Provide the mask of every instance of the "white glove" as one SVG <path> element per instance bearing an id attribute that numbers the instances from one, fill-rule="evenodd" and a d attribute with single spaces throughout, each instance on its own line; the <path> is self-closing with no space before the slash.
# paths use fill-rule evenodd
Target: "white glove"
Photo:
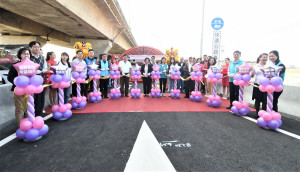
<path id="1" fill-rule="evenodd" d="M 146 76 L 146 73 L 143 73 L 144 76 Z"/>
<path id="2" fill-rule="evenodd" d="M 150 73 L 146 74 L 149 76 L 150 76 Z"/>
<path id="3" fill-rule="evenodd" d="M 101 69 L 101 71 L 105 71 L 105 69 Z"/>
<path id="4" fill-rule="evenodd" d="M 229 77 L 234 77 L 234 74 L 230 73 L 232 74 L 229 74 Z"/>
<path id="5" fill-rule="evenodd" d="M 108 71 L 109 69 L 110 68 L 105 69 Z"/>
<path id="6" fill-rule="evenodd" d="M 125 76 L 125 74 L 122 74 L 122 76 Z"/>
<path id="7" fill-rule="evenodd" d="M 129 74 L 125 75 L 128 77 L 129 77 Z"/>

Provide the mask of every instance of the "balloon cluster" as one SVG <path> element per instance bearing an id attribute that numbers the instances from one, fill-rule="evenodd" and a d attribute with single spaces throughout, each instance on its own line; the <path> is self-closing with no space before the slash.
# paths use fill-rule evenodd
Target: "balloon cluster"
<path id="1" fill-rule="evenodd" d="M 202 95 L 200 91 L 192 91 L 191 93 L 190 100 L 197 102 L 201 101 L 203 99 Z"/>
<path id="2" fill-rule="evenodd" d="M 199 71 L 195 72 L 192 72 L 190 73 L 192 81 L 193 80 L 198 81 L 202 81 L 203 73 Z"/>
<path id="3" fill-rule="evenodd" d="M 43 79 L 41 76 L 36 75 L 29 77 L 22 75 L 20 76 L 19 76 L 14 79 L 14 83 L 16 86 L 14 90 L 14 92 L 15 94 L 20 96 L 26 94 L 27 94 L 31 95 L 40 93 L 43 91 L 43 87 L 42 85 L 44 80 Z"/>
<path id="4" fill-rule="evenodd" d="M 85 83 L 86 75 L 86 73 L 84 72 L 78 73 L 80 72 L 72 72 L 72 76 L 75 80 L 77 84 L 84 83 Z"/>
<path id="5" fill-rule="evenodd" d="M 85 96 L 80 96 L 82 97 L 72 97 L 71 101 L 72 99 L 72 108 L 77 109 L 81 109 L 85 107 L 87 103 L 86 99 L 87 100 Z"/>
<path id="6" fill-rule="evenodd" d="M 206 81 L 213 83 L 221 83 L 222 81 L 223 74 L 222 76 L 222 74 L 218 72 L 219 73 L 209 73 L 208 76 L 208 80 Z"/>
<path id="7" fill-rule="evenodd" d="M 98 67 L 99 66 L 94 63 L 93 62 L 90 66 L 89 64 L 89 70 L 88 74 L 90 79 L 93 79 L 93 92 L 90 92 L 88 96 L 90 101 L 94 103 L 100 102 L 102 99 L 101 94 L 102 96 L 101 92 L 98 91 L 96 80 L 100 79 L 101 73 L 101 71 L 97 70 Z"/>
<path id="8" fill-rule="evenodd" d="M 66 88 L 70 87 L 71 76 L 70 78 L 70 76 L 66 74 L 61 73 L 59 74 L 54 74 L 50 76 L 50 80 L 52 83 L 51 87 L 54 88 Z"/>
<path id="9" fill-rule="evenodd" d="M 160 72 L 158 71 L 152 71 L 151 74 L 151 79 L 156 80 L 160 79 L 161 75 L 160 77 Z"/>
<path id="10" fill-rule="evenodd" d="M 113 99 L 117 99 L 121 97 L 120 89 L 117 88 L 117 79 L 121 78 L 120 77 L 120 72 L 118 70 L 119 66 L 115 64 L 113 64 L 112 66 L 111 64 L 111 68 L 110 75 L 111 79 L 114 79 L 114 89 L 111 89 L 110 92 L 110 97 Z"/>
<path id="11" fill-rule="evenodd" d="M 68 103 L 67 104 L 57 105 L 52 106 L 53 118 L 57 120 L 62 120 L 70 118 L 72 115 L 72 110 L 71 112 L 72 105 Z"/>
<path id="12" fill-rule="evenodd" d="M 171 88 L 170 93 L 171 98 L 178 98 L 176 99 L 180 98 L 180 90 L 178 89 L 172 89 Z"/>
<path id="13" fill-rule="evenodd" d="M 178 68 L 174 67 L 173 69 L 174 69 L 171 73 L 171 79 L 174 79 L 174 89 L 171 89 L 170 92 L 171 92 L 170 94 L 171 98 L 174 98 L 179 99 L 180 97 L 180 91 L 181 90 L 177 89 L 177 80 L 180 79 L 181 72 L 179 71 L 180 67 Z"/>
<path id="14" fill-rule="evenodd" d="M 157 88 L 157 84 L 158 78 L 159 80 L 161 76 L 160 75 L 160 71 L 159 73 L 160 67 L 161 66 L 158 66 L 157 64 L 152 67 L 153 69 L 153 71 L 151 73 L 151 79 L 155 80 L 154 81 L 154 84 L 155 88 L 153 89 L 151 89 L 151 94 L 152 98 L 159 98 L 160 96 L 160 94 L 161 90 Z"/>
<path id="15" fill-rule="evenodd" d="M 131 74 L 131 79 L 136 80 L 141 79 L 141 72 L 137 70 L 136 71 L 132 71 Z"/>
<path id="16" fill-rule="evenodd" d="M 266 77 L 261 78 L 259 81 L 260 87 L 259 85 L 259 90 L 263 92 L 273 93 L 274 91 L 277 92 L 281 92 L 283 89 L 282 84 L 281 86 L 282 80 L 280 77 L 276 76 L 270 79 Z"/>
<path id="17" fill-rule="evenodd" d="M 140 79 L 141 79 L 141 73 L 138 68 L 137 69 L 131 72 L 131 79 L 135 80 L 135 88 L 131 89 L 131 94 L 132 98 L 139 98 L 141 94 L 141 90 L 137 88 L 137 80 Z"/>
<path id="18" fill-rule="evenodd" d="M 24 139 L 30 141 L 38 140 L 40 138 L 48 132 L 49 128 L 44 122 L 43 118 L 39 116 L 35 117 L 35 118 L 33 122 L 32 122 L 27 118 L 22 119 L 20 123 L 20 127 L 16 132 L 16 136 L 20 139 Z"/>
<path id="19" fill-rule="evenodd" d="M 171 79 L 177 80 L 180 79 L 181 72 L 178 70 L 176 71 L 172 71 L 171 74 Z"/>
<path id="20" fill-rule="evenodd" d="M 222 101 L 221 102 L 221 97 L 217 95 L 216 96 L 212 95 L 209 95 L 207 100 L 206 101 L 207 105 L 211 107 L 219 107 L 221 105 Z"/>
<path id="21" fill-rule="evenodd" d="M 282 124 L 281 117 L 280 113 L 274 112 L 276 111 L 268 112 L 267 112 L 263 110 L 262 110 L 258 112 L 259 118 L 257 120 L 258 125 L 262 127 L 267 127 L 274 130 L 281 126 Z"/>
<path id="22" fill-rule="evenodd" d="M 233 101 L 232 105 L 234 106 L 231 109 L 231 111 L 235 114 L 241 115 L 243 116 L 247 115 L 250 111 L 249 105 L 248 103 L 244 101 L 241 102 L 235 101 Z"/>
<path id="23" fill-rule="evenodd" d="M 233 83 L 234 85 L 245 86 L 249 86 L 248 82 L 251 80 L 251 75 L 249 74 L 243 74 L 243 75 L 238 73 L 234 75 L 234 79 Z"/>

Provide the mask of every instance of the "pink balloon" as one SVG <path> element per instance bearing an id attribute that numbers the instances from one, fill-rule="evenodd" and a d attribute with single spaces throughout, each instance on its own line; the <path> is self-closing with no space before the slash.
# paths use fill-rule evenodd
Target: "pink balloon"
<path id="1" fill-rule="evenodd" d="M 247 102 L 243 102 L 242 104 L 242 108 L 247 108 L 245 109 L 249 108 L 249 104 Z"/>
<path id="2" fill-rule="evenodd" d="M 276 113 L 271 113 L 272 117 L 272 119 L 276 120 L 278 120 L 276 121 L 281 120 L 281 115 L 279 113 L 275 112 Z"/>
<path id="3" fill-rule="evenodd" d="M 54 82 L 53 81 L 51 87 L 54 88 L 58 88 L 59 84 Z"/>
<path id="4" fill-rule="evenodd" d="M 141 75 L 140 76 L 139 74 L 138 79 L 141 79 Z"/>
<path id="5" fill-rule="evenodd" d="M 277 92 L 281 92 L 283 90 L 283 86 L 281 85 L 279 85 L 275 87 L 275 91 Z"/>
<path id="6" fill-rule="evenodd" d="M 142 91 L 139 89 L 137 89 L 137 93 L 140 93 Z"/>
<path id="7" fill-rule="evenodd" d="M 273 93 L 275 91 L 275 87 L 272 85 L 267 85 L 266 88 L 266 92 L 271 93 Z"/>
<path id="8" fill-rule="evenodd" d="M 54 112 L 58 111 L 59 107 L 59 105 L 56 105 L 52 106 L 51 110 L 52 108 L 52 112 Z"/>
<path id="9" fill-rule="evenodd" d="M 138 79 L 138 76 L 136 75 L 135 74 L 134 79 Z"/>
<path id="10" fill-rule="evenodd" d="M 91 92 L 89 93 L 89 97 L 93 97 L 95 93 L 96 94 L 98 93 Z"/>
<path id="11" fill-rule="evenodd" d="M 215 83 L 219 80 L 216 78 L 212 78 L 212 82 Z"/>
<path id="12" fill-rule="evenodd" d="M 151 92 L 154 92 L 154 89 L 151 89 Z"/>
<path id="13" fill-rule="evenodd" d="M 28 58 L 25 58 L 24 60 L 20 62 L 13 65 L 14 67 L 17 71 L 19 76 L 21 75 L 28 76 L 32 76 L 36 75 L 36 73 L 40 65 L 33 62 Z"/>
<path id="14" fill-rule="evenodd" d="M 65 104 L 67 108 L 67 110 L 69 110 L 73 107 L 72 106 L 70 103 L 66 103 L 68 104 Z"/>
<path id="15" fill-rule="evenodd" d="M 81 82 L 81 78 L 77 78 L 76 81 L 77 84 L 80 84 Z"/>
<path id="16" fill-rule="evenodd" d="M 77 97 L 75 102 L 78 103 L 82 102 L 81 101 L 81 97 Z"/>
<path id="17" fill-rule="evenodd" d="M 81 97 L 83 102 L 84 102 L 88 99 L 84 96 Z"/>
<path id="18" fill-rule="evenodd" d="M 63 113 L 64 112 L 68 109 L 67 108 L 65 105 L 61 105 L 58 110 L 59 110 L 59 112 Z"/>
<path id="19" fill-rule="evenodd" d="M 31 85 L 29 85 L 25 87 L 25 90 L 27 94 L 32 95 L 35 93 L 35 86 Z"/>
<path id="20" fill-rule="evenodd" d="M 193 91 L 191 94 L 193 95 L 191 96 L 196 96 L 197 94 L 197 93 Z"/>
<path id="21" fill-rule="evenodd" d="M 116 89 L 116 93 L 120 93 L 120 90 L 118 89 Z"/>
<path id="22" fill-rule="evenodd" d="M 217 83 L 218 81 L 218 83 L 222 83 L 222 79 L 218 79 Z"/>
<path id="23" fill-rule="evenodd" d="M 263 117 L 263 114 L 267 112 L 264 110 L 260 110 L 258 113 L 259 118 L 260 117 Z"/>
<path id="24" fill-rule="evenodd" d="M 113 88 L 111 91 L 112 94 L 115 94 L 116 92 L 115 88 L 114 90 Z"/>
<path id="25" fill-rule="evenodd" d="M 212 78 L 208 78 L 207 81 L 209 82 L 213 82 Z"/>
<path id="26" fill-rule="evenodd" d="M 201 91 L 197 92 L 196 96 L 202 96 L 201 92 L 199 92 Z"/>
<path id="27" fill-rule="evenodd" d="M 120 75 L 118 75 L 116 79 L 120 79 Z"/>
<path id="28" fill-rule="evenodd" d="M 270 113 L 266 112 L 263 114 L 264 121 L 265 120 L 266 121 L 270 121 L 272 119 L 272 115 Z"/>
<path id="29" fill-rule="evenodd" d="M 44 125 L 44 121 L 42 117 L 38 116 L 37 116 L 34 121 L 32 125 L 34 127 L 32 128 L 38 129 L 42 128 Z"/>
<path id="30" fill-rule="evenodd" d="M 239 87 L 240 86 L 244 86 L 245 85 L 245 81 L 241 80 L 239 81 L 238 82 Z"/>
<path id="31" fill-rule="evenodd" d="M 43 91 L 44 87 L 41 85 L 37 86 L 35 86 L 35 93 L 41 93 Z"/>
<path id="32" fill-rule="evenodd" d="M 209 95 L 208 98 L 210 101 L 214 101 L 214 96 L 213 95 Z"/>
<path id="33" fill-rule="evenodd" d="M 232 105 L 235 106 L 237 106 L 235 105 L 240 102 L 237 101 L 233 101 Z"/>
<path id="34" fill-rule="evenodd" d="M 15 94 L 20 96 L 26 94 L 25 88 L 17 86 L 16 86 L 14 90 L 14 92 Z"/>
<path id="35" fill-rule="evenodd" d="M 32 128 L 32 123 L 28 120 L 23 120 L 25 119 L 21 120 L 20 125 L 21 130 L 26 131 Z"/>
<path id="36" fill-rule="evenodd" d="M 237 109 L 241 109 L 242 107 L 242 103 L 238 102 L 237 102 L 235 106 L 236 106 Z"/>
<path id="37" fill-rule="evenodd" d="M 266 86 L 264 86 L 260 85 L 259 88 L 260 91 L 262 92 L 266 92 Z"/>
<path id="38" fill-rule="evenodd" d="M 233 83 L 234 85 L 238 85 L 238 81 L 236 80 L 234 80 Z"/>
<path id="39" fill-rule="evenodd" d="M 75 102 L 77 98 L 78 97 L 72 97 L 72 102 Z"/>
<path id="40" fill-rule="evenodd" d="M 215 101 L 220 101 L 221 100 L 220 96 L 216 96 L 215 99 Z"/>

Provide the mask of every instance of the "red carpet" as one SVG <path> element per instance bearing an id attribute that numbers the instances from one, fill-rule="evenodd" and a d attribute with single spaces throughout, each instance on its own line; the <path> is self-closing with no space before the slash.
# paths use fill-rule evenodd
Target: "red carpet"
<path id="1" fill-rule="evenodd" d="M 211 111 L 218 112 L 222 112 L 230 111 L 225 108 L 229 105 L 229 100 L 223 100 L 222 98 L 222 103 L 220 107 L 216 108 L 209 107 L 206 103 L 206 97 L 203 97 L 203 100 L 200 102 L 192 102 L 190 99 L 184 98 L 185 94 L 181 94 L 181 99 L 173 99 L 169 97 L 154 98 L 150 97 L 143 97 L 143 93 L 140 98 L 136 99 L 129 97 L 122 97 L 119 99 L 113 99 L 109 98 L 105 99 L 98 103 L 88 103 L 84 109 L 80 110 L 72 110 L 73 113 L 88 113 L 111 112 L 176 112 L 180 111 L 191 112 L 207 112 Z M 52 113 L 51 108 L 47 108 L 45 113 Z M 165 95 L 168 96 L 169 94 Z"/>

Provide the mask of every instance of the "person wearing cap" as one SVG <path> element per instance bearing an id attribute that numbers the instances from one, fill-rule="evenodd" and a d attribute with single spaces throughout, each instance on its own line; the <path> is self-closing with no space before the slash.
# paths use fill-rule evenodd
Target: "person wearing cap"
<path id="1" fill-rule="evenodd" d="M 153 65 L 149 64 L 150 60 L 149 58 L 145 58 L 145 61 L 144 59 L 145 64 L 141 66 L 141 71 L 143 78 L 142 77 L 143 81 L 143 84 L 144 96 L 149 96 L 149 94 L 151 90 L 151 86 L 152 80 L 150 76 L 150 75 L 152 71 L 152 66 Z"/>
<path id="2" fill-rule="evenodd" d="M 128 93 L 129 85 L 129 74 L 131 73 L 132 69 L 131 63 L 132 62 L 128 61 L 128 57 L 126 54 L 123 56 L 123 60 L 119 62 L 119 68 L 121 75 L 120 81 L 120 85 L 121 97 L 123 97 L 125 93 L 125 98 L 126 97 L 129 97 Z M 125 86 L 125 91 L 124 89 Z"/>

